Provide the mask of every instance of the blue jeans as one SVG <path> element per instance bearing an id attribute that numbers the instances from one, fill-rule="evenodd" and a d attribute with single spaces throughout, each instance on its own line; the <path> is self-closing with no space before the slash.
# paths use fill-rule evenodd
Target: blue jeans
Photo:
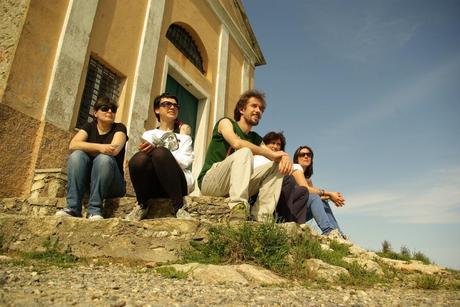
<path id="1" fill-rule="evenodd" d="M 93 158 L 85 152 L 80 150 L 75 150 L 69 156 L 67 168 L 68 181 L 67 192 L 67 209 L 71 211 L 77 216 L 81 216 L 83 196 L 89 186 L 89 198 L 88 211 L 89 215 L 102 215 L 102 204 L 104 198 L 120 197 L 124 195 L 126 190 L 125 180 L 121 174 L 114 157 L 103 154 L 99 154 Z"/>
<path id="2" fill-rule="evenodd" d="M 307 222 L 313 218 L 314 218 L 318 226 L 321 230 L 324 235 L 335 229 L 337 229 L 343 236 L 343 234 L 334 216 L 331 208 L 328 202 L 322 200 L 318 194 L 310 194 L 307 203 L 308 210 L 307 213 Z"/>

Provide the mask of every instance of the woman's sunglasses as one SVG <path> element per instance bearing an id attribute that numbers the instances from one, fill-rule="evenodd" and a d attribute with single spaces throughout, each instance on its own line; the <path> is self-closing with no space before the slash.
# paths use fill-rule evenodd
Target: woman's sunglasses
<path id="1" fill-rule="evenodd" d="M 312 158 L 313 154 L 310 152 L 302 152 L 304 153 L 300 153 L 299 152 L 298 157 L 307 157 Z"/>
<path id="2" fill-rule="evenodd" d="M 110 109 L 112 113 L 116 113 L 117 111 L 117 107 L 115 106 L 102 105 L 98 110 L 102 111 L 103 112 L 108 112 Z"/>
<path id="3" fill-rule="evenodd" d="M 178 110 L 180 109 L 180 105 L 176 103 L 168 101 L 164 101 L 166 102 L 161 102 L 159 105 L 162 107 L 170 108 L 173 107 L 178 109 Z"/>

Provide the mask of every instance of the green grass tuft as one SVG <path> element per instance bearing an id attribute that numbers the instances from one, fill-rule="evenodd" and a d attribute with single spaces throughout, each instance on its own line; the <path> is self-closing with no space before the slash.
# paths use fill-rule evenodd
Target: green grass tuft
<path id="1" fill-rule="evenodd" d="M 445 282 L 442 276 L 426 275 L 422 275 L 415 280 L 415 287 L 419 289 L 435 290 L 439 289 L 443 286 L 444 286 Z"/>
<path id="2" fill-rule="evenodd" d="M 156 269 L 155 268 L 155 272 L 166 278 L 175 279 L 186 279 L 188 276 L 188 272 L 179 271 L 177 270 L 173 267 L 160 267 Z"/>
<path id="3" fill-rule="evenodd" d="M 289 236 L 286 231 L 272 222 L 267 223 L 244 223 L 236 228 L 223 225 L 209 227 L 208 241 L 202 242 L 191 241 L 191 249 L 183 250 L 182 257 L 184 262 L 217 263 L 240 263 L 244 262 L 255 263 L 286 277 L 302 280 L 315 279 L 315 272 L 311 271 L 305 260 L 313 258 L 318 259 L 330 264 L 343 267 L 349 270 L 358 270 L 355 265 L 351 265 L 342 259 L 349 254 L 349 246 L 331 241 L 330 250 L 323 250 L 319 242 L 308 233 L 301 233 Z M 376 275 L 361 269 L 357 275 L 366 276 L 366 280 L 370 280 Z M 355 283 L 359 280 L 354 277 Z"/>

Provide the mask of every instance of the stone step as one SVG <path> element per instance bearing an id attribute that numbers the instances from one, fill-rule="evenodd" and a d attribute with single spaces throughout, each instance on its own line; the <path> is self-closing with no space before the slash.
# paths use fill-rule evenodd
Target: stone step
<path id="1" fill-rule="evenodd" d="M 39 216 L 45 216 L 54 215 L 56 211 L 65 207 L 66 199 L 62 197 L 58 198 L 50 197 L 36 197 L 27 199 L 17 198 L 10 198 L 0 199 L 0 213 Z M 186 196 L 183 209 L 190 214 L 191 217 L 201 221 L 214 222 L 223 222 L 229 213 L 228 202 L 228 198 L 201 196 Z M 136 199 L 133 197 L 121 197 L 123 198 L 108 199 L 104 201 L 104 210 L 103 214 L 105 218 L 123 218 L 133 209 L 136 204 Z M 169 199 L 155 199 L 150 207 L 147 219 L 153 218 L 168 217 L 171 204 Z M 87 203 L 83 202 L 83 215 L 86 214 Z"/>
<path id="2" fill-rule="evenodd" d="M 65 252 L 80 257 L 90 258 L 105 257 L 116 258 L 131 261 L 154 261 L 159 263 L 177 260 L 181 249 L 188 247 L 190 240 L 202 240 L 206 234 L 206 228 L 208 224 L 195 219 L 161 218 L 147 220 L 139 222 L 132 222 L 116 218 L 94 221 L 86 219 L 51 216 L 30 216 L 6 214 L 0 214 L 0 244 L 2 250 L 10 252 L 29 252 L 46 251 L 50 246 L 61 252 Z"/>

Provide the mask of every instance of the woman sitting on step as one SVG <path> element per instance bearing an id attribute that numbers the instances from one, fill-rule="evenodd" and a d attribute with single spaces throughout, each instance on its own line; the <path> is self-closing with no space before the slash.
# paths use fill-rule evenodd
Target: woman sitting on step
<path id="1" fill-rule="evenodd" d="M 332 212 L 327 200 L 331 200 L 339 207 L 344 205 L 345 200 L 340 192 L 327 191 L 314 187 L 310 178 L 313 173 L 313 151 L 307 146 L 301 146 L 295 151 L 293 169 L 291 175 L 283 177 L 283 182 L 282 189 L 276 210 L 279 220 L 290 222 L 304 223 L 314 218 L 322 233 L 326 235 L 335 229 L 339 231 L 340 235 L 345 238 Z M 266 146 L 274 151 L 284 150 L 286 142 L 284 135 L 280 132 L 269 132 L 264 136 L 263 141 Z"/>
<path id="2" fill-rule="evenodd" d="M 180 107 L 177 96 L 164 93 L 154 99 L 154 111 L 159 123 L 159 128 L 144 132 L 139 150 L 129 161 L 129 168 L 130 176 L 137 198 L 137 204 L 131 213 L 126 216 L 127 220 L 138 221 L 145 217 L 153 198 L 170 198 L 172 203 L 171 214 L 175 216 L 177 212 L 183 205 L 183 197 L 193 191 L 194 185 L 194 179 L 189 169 L 194 159 L 191 136 L 184 134 L 190 131 L 190 127 L 177 120 Z"/>
<path id="3" fill-rule="evenodd" d="M 314 218 L 322 232 L 327 234 L 336 228 L 343 238 L 347 238 L 346 237 L 341 230 L 333 213 L 328 201 L 332 201 L 337 207 L 341 207 L 345 205 L 345 199 L 341 192 L 329 191 L 314 186 L 311 177 L 313 174 L 313 161 L 314 155 L 312 149 L 308 146 L 304 145 L 299 147 L 294 153 L 293 162 L 294 162 L 292 175 L 299 186 L 308 188 L 310 194 L 308 204 L 307 221 Z"/>
<path id="4" fill-rule="evenodd" d="M 127 130 L 124 124 L 114 122 L 117 106 L 115 102 L 107 97 L 99 97 L 94 107 L 94 121 L 85 124 L 70 141 L 69 148 L 72 152 L 69 157 L 67 167 L 68 182 L 67 187 L 67 207 L 57 212 L 56 216 L 73 217 L 82 217 L 82 201 L 84 193 L 89 189 L 88 215 L 90 220 L 98 220 L 103 219 L 102 212 L 102 206 L 104 198 L 124 197 L 126 184 L 123 173 L 123 164 L 125 153 L 125 144 L 127 140 Z"/>

